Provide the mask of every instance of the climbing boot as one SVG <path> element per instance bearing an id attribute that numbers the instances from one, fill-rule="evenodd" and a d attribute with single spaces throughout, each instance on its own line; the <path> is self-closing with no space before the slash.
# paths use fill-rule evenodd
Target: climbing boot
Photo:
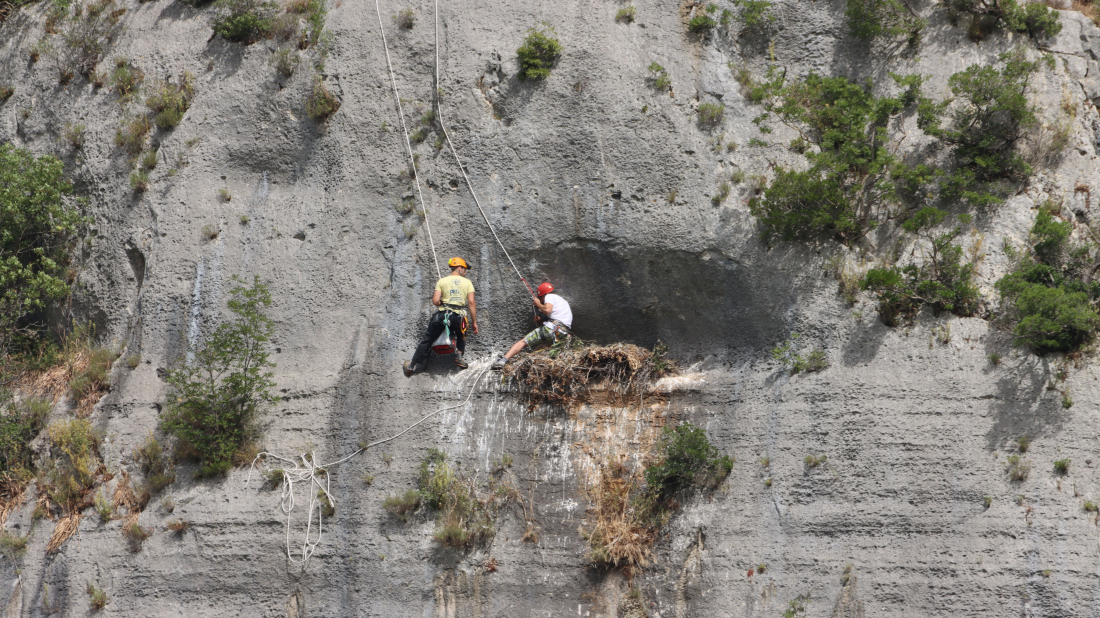
<path id="1" fill-rule="evenodd" d="M 406 377 L 410 377 L 421 370 L 422 368 L 419 364 L 406 361 L 403 365 L 403 372 Z"/>
<path id="2" fill-rule="evenodd" d="M 464 369 L 468 368 L 468 363 L 464 360 L 462 352 L 457 352 L 457 350 L 454 354 L 455 363 L 459 368 Z"/>
<path id="3" fill-rule="evenodd" d="M 492 370 L 502 370 L 506 364 L 508 360 L 507 358 L 502 356 L 490 366 Z"/>

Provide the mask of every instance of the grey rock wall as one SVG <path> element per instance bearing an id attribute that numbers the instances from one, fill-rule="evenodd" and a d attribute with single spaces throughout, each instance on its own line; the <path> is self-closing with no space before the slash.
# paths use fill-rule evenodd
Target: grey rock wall
<path id="1" fill-rule="evenodd" d="M 61 87 L 47 61 L 27 62 L 28 49 L 41 37 L 47 5 L 26 6 L 0 25 L 0 80 L 15 84 L 15 96 L 0 106 L 0 140 L 60 155 L 95 217 L 73 308 L 96 323 L 105 340 L 142 356 L 134 371 L 117 364 L 112 387 L 91 418 L 105 434 L 103 456 L 112 469 L 136 470 L 129 453 L 155 428 L 166 390 L 162 371 L 179 363 L 188 348 L 223 314 L 232 277 L 258 274 L 273 290 L 279 401 L 263 414 L 266 450 L 291 458 L 311 448 L 327 463 L 398 432 L 433 410 L 468 402 L 333 469 L 336 515 L 306 566 L 288 560 L 287 516 L 246 467 L 232 471 L 224 480 L 192 481 L 188 467 L 167 491 L 177 502 L 174 514 L 154 502 L 140 517 L 155 532 L 140 553 L 130 553 L 117 522 L 81 521 L 79 533 L 54 555 L 44 552 L 52 522 L 32 520 L 30 503 L 6 521 L 7 530 L 34 533 L 23 560 L 0 563 L 5 616 L 86 616 L 87 583 L 96 583 L 110 595 L 102 614 L 119 616 L 778 616 L 804 594 L 806 616 L 1100 616 L 1100 536 L 1083 500 L 1098 500 L 1097 372 L 1089 354 L 1061 386 L 1077 404 L 1063 409 L 1059 392 L 1047 388 L 1059 360 L 1012 349 L 1009 335 L 984 320 L 922 314 L 913 328 L 883 327 L 869 298 L 850 308 L 822 264 L 837 254 L 855 265 L 874 255 L 827 244 L 764 246 L 740 185 L 720 207 L 709 200 L 721 178 L 735 168 L 766 175 L 775 163 L 797 163 L 779 146 L 749 147 L 758 112 L 746 99 L 728 63 L 745 63 L 761 75 L 772 54 L 793 76 L 814 72 L 872 79 L 888 90 L 887 71 L 930 75 L 929 90 L 945 97 L 947 77 L 1029 40 L 1003 32 L 977 45 L 926 5 L 930 24 L 917 53 L 858 45 L 844 37 L 843 1 L 777 2 L 780 21 L 769 43 L 722 33 L 697 38 L 686 34 L 690 3 L 640 1 L 634 25 L 615 23 L 613 2 L 444 1 L 440 15 L 440 83 L 434 84 L 433 2 L 410 2 L 420 19 L 410 32 L 399 32 L 389 17 L 404 5 L 381 2 L 397 82 L 411 123 L 441 88 L 443 113 L 487 214 L 518 266 L 531 281 L 554 281 L 573 305 L 578 335 L 596 341 L 667 342 L 690 376 L 647 400 L 529 411 L 493 374 L 480 378 L 492 358 L 526 332 L 526 293 L 481 219 L 449 152 L 429 139 L 416 147 L 431 230 L 440 259 L 461 254 L 474 265 L 482 333 L 470 341 L 471 369 L 457 373 L 439 358 L 425 374 L 406 380 L 398 367 L 410 354 L 427 316 L 436 271 L 426 231 L 415 215 L 400 215 L 394 205 L 416 190 L 400 175 L 407 167 L 374 5 L 367 0 L 328 3 L 333 46 L 322 76 L 342 107 L 328 122 L 318 125 L 303 113 L 314 74 L 307 62 L 289 79 L 268 64 L 275 45 L 270 40 L 246 47 L 210 38 L 211 10 L 158 1 L 126 3 L 125 32 L 109 56 L 127 56 L 151 78 L 190 71 L 196 76 L 196 97 L 182 124 L 159 134 L 160 158 L 150 189 L 136 194 L 128 185 L 129 162 L 112 141 L 119 122 L 141 108 L 80 79 Z M 655 545 L 654 564 L 633 575 L 640 601 L 622 574 L 586 569 L 580 528 L 600 461 L 613 454 L 639 460 L 662 426 L 684 419 L 705 426 L 713 443 L 738 459 L 730 479 L 713 497 L 686 502 Z M 1063 33 L 1049 43 L 1056 70 L 1043 70 L 1033 89 L 1046 123 L 1060 119 L 1063 99 L 1074 105 L 1071 145 L 1055 168 L 1044 171 L 1003 206 L 978 214 L 968 247 L 981 240 L 980 286 L 993 301 L 992 285 L 1008 265 L 1002 247 L 1028 237 L 1034 207 L 1051 195 L 1065 200 L 1068 211 L 1091 208 L 1089 194 L 1074 190 L 1096 185 L 1097 28 L 1075 12 L 1062 12 Z M 398 524 L 380 507 L 384 496 L 412 487 L 427 447 L 437 446 L 486 479 L 494 459 L 512 453 L 512 473 L 532 512 L 511 508 L 498 520 L 497 535 L 489 545 L 467 554 L 437 549 L 425 516 Z M 556 28 L 565 50 L 550 79 L 531 85 L 517 80 L 516 50 L 527 28 L 544 21 Z M 767 350 L 795 331 L 827 351 L 831 367 L 822 373 L 788 377 Z M 1031 476 L 1014 484 L 1005 473 L 1005 458 L 1018 435 L 1032 436 Z M 693 112 L 700 102 L 722 101 L 727 119 L 717 132 L 699 130 Z M 308 491 L 300 488 L 289 534 L 290 556 L 300 559 Z M 58 143 L 66 122 L 88 125 L 88 143 L 80 153 Z M 658 61 L 672 76 L 672 96 L 646 86 L 647 66 Z M 192 524 L 184 535 L 172 535 L 165 521 L 180 516 Z M 537 544 L 522 542 L 528 518 L 541 530 Z M 1074 461 L 1067 477 L 1053 475 L 1053 459 Z M 906 149 L 922 146 L 912 118 Z M 828 455 L 819 468 L 806 468 L 805 455 Z"/>

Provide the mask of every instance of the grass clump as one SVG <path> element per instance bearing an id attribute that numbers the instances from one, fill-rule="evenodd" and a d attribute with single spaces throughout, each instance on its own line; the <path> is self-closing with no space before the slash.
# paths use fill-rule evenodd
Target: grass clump
<path id="1" fill-rule="evenodd" d="M 399 28 L 406 30 L 410 30 L 415 26 L 416 16 L 414 12 L 411 8 L 405 8 L 400 10 L 392 16 L 393 21 L 397 24 Z"/>
<path id="2" fill-rule="evenodd" d="M 407 523 L 413 513 L 419 509 L 421 504 L 421 492 L 411 489 L 404 494 L 398 494 L 387 496 L 383 502 L 383 506 L 386 510 L 403 523 Z"/>
<path id="3" fill-rule="evenodd" d="M 340 102 L 324 85 L 319 78 L 314 81 L 313 89 L 310 95 L 307 99 L 306 108 L 307 115 L 312 119 L 319 122 L 323 122 L 338 111 L 340 107 Z"/>
<path id="4" fill-rule="evenodd" d="M 657 537 L 657 526 L 651 511 L 655 509 L 655 500 L 647 491 L 643 480 L 629 469 L 620 458 L 611 458 L 601 469 L 600 482 L 590 491 L 591 509 L 591 524 L 581 529 L 581 533 L 588 545 L 586 560 L 595 567 L 604 568 L 647 566 L 651 552 L 650 547 Z"/>
<path id="5" fill-rule="evenodd" d="M 79 123 L 66 123 L 62 136 L 63 141 L 67 143 L 74 149 L 79 149 L 83 147 L 85 142 L 87 132 L 86 125 Z"/>
<path id="6" fill-rule="evenodd" d="M 1083 503 L 1082 507 L 1086 512 L 1090 512 L 1097 513 L 1100 509 L 1100 508 L 1096 502 L 1087 500 Z"/>
<path id="7" fill-rule="evenodd" d="M 159 440 L 150 433 L 144 444 L 135 448 L 133 452 L 133 459 L 139 466 L 146 479 L 143 489 L 148 491 L 150 495 L 156 495 L 176 480 L 171 460 L 165 452 Z"/>
<path id="8" fill-rule="evenodd" d="M 187 520 L 177 519 L 167 521 L 166 528 L 170 531 L 176 534 L 181 535 L 190 528 L 190 524 Z"/>
<path id="9" fill-rule="evenodd" d="M 765 134 L 772 130 L 765 122 L 773 117 L 783 124 L 797 129 L 801 136 L 796 149 L 809 161 L 808 169 L 794 170 L 777 167 L 774 179 L 761 195 L 750 199 L 750 209 L 763 226 L 765 240 L 777 236 L 784 240 L 810 240 L 829 233 L 847 245 L 857 241 L 875 227 L 883 206 L 896 202 L 903 187 L 913 193 L 933 178 L 933 170 L 924 165 L 910 166 L 901 164 L 887 148 L 889 122 L 914 101 L 919 93 L 920 77 L 892 76 L 907 89 L 895 97 L 876 97 L 865 84 L 853 82 L 844 77 L 822 77 L 812 73 L 804 79 L 790 83 L 774 71 L 769 71 L 767 81 L 758 83 L 750 90 L 750 98 L 763 104 L 764 112 L 753 120 Z M 762 141 L 752 137 L 750 144 Z"/>
<path id="10" fill-rule="evenodd" d="M 629 24 L 634 22 L 636 17 L 636 8 L 633 4 L 628 6 L 618 9 L 616 13 L 615 20 L 617 22 Z"/>
<path id="11" fill-rule="evenodd" d="M 1054 469 L 1056 473 L 1063 475 L 1067 475 L 1069 471 L 1071 460 L 1067 458 L 1063 458 L 1055 461 L 1054 464 Z"/>
<path id="12" fill-rule="evenodd" d="M 276 399 L 271 390 L 274 386 L 267 347 L 273 331 L 273 322 L 264 312 L 272 303 L 269 289 L 255 277 L 251 287 L 245 287 L 242 280 L 234 276 L 235 285 L 227 305 L 234 316 L 230 321 L 221 322 L 194 354 L 194 361 L 169 372 L 167 379 L 170 390 L 167 408 L 161 419 L 164 430 L 178 440 L 178 454 L 199 463 L 198 477 L 222 475 L 233 466 L 236 455 L 245 451 L 256 434 L 255 419 L 263 405 Z"/>
<path id="13" fill-rule="evenodd" d="M 90 582 L 87 587 L 86 592 L 89 596 L 90 607 L 93 611 L 97 611 L 103 609 L 107 603 L 108 599 L 107 594 L 103 590 L 98 588 Z"/>
<path id="14" fill-rule="evenodd" d="M 128 121 L 124 121 L 117 131 L 114 141 L 115 145 L 124 149 L 132 158 L 136 158 L 143 152 L 147 138 L 152 126 L 148 118 L 144 116 L 138 116 Z"/>
<path id="15" fill-rule="evenodd" d="M 861 289 L 873 291 L 879 299 L 878 311 L 885 325 L 895 326 L 904 321 L 908 322 L 923 304 L 929 304 L 936 312 L 945 311 L 964 317 L 973 315 L 977 311 L 981 295 L 973 280 L 975 264 L 964 261 L 964 250 L 955 241 L 970 222 L 969 214 L 958 215 L 958 224 L 946 230 L 941 227 L 949 213 L 934 207 L 925 207 L 917 212 L 901 226 L 904 230 L 916 235 L 926 242 L 922 247 L 923 261 L 901 266 L 888 266 L 869 269 L 862 280 Z"/>
<path id="16" fill-rule="evenodd" d="M 612 386 L 627 391 L 643 391 L 651 381 L 676 371 L 674 363 L 661 354 L 655 357 L 654 352 L 629 344 L 615 344 L 607 346 L 586 345 L 576 338 L 568 337 L 559 340 L 551 347 L 531 352 L 504 367 L 504 376 L 516 380 L 532 407 L 542 401 L 561 404 L 567 404 L 584 399 L 591 386 Z"/>
<path id="17" fill-rule="evenodd" d="M 49 425 L 49 435 L 53 456 L 48 460 L 39 476 L 40 486 L 51 502 L 59 507 L 65 516 L 73 515 L 94 503 L 93 491 L 97 474 L 101 465 L 98 452 L 100 438 L 86 419 L 75 419 L 68 421 L 59 421 Z"/>
<path id="18" fill-rule="evenodd" d="M 150 177 L 148 171 L 144 169 L 137 169 L 131 173 L 129 182 L 131 187 L 137 192 L 142 193 L 148 190 L 150 181 Z"/>
<path id="19" fill-rule="evenodd" d="M 129 549 L 132 553 L 139 553 L 143 548 L 143 542 L 152 535 L 153 530 L 140 526 L 136 521 L 123 526 L 123 532 L 124 536 L 127 540 Z"/>
<path id="20" fill-rule="evenodd" d="M 1019 455 L 1012 454 L 1007 457 L 1006 470 L 1011 480 L 1019 482 L 1026 480 L 1029 474 L 1031 465 Z"/>
<path id="21" fill-rule="evenodd" d="M 12 401 L 0 417 L 0 487 L 9 490 L 4 493 L 18 493 L 11 491 L 17 487 L 22 487 L 34 474 L 34 454 L 30 447 L 30 443 L 45 427 L 46 420 L 52 408 L 52 404 L 46 399 L 26 399 L 17 403 Z"/>
<path id="22" fill-rule="evenodd" d="M 77 231 L 89 220 L 79 214 L 69 197 L 72 193 L 72 185 L 65 179 L 63 162 L 50 155 L 36 156 L 28 150 L 6 143 L 0 145 L 0 357 L 7 358 L 17 342 L 43 341 L 45 309 L 67 297 L 70 289 L 66 272 Z"/>
<path id="23" fill-rule="evenodd" d="M 28 536 L 20 536 L 12 533 L 7 530 L 2 530 L 0 533 L 0 552 L 11 560 L 16 561 L 22 558 L 25 553 L 27 545 L 29 540 Z"/>
<path id="24" fill-rule="evenodd" d="M 296 50 L 289 48 L 283 48 L 276 51 L 271 58 L 271 63 L 275 68 L 278 73 L 287 77 L 291 76 L 300 64 L 300 58 Z"/>
<path id="25" fill-rule="evenodd" d="M 916 43 L 927 22 L 913 13 L 901 0 L 847 0 L 845 14 L 850 34 L 859 39 L 869 41 L 877 38 L 890 39 L 907 38 L 912 46 Z"/>
<path id="26" fill-rule="evenodd" d="M 546 79 L 550 74 L 552 68 L 562 52 L 562 45 L 556 37 L 554 28 L 545 23 L 539 28 L 529 28 L 522 45 L 517 49 L 517 55 L 520 63 L 519 78 L 523 80 L 530 80 L 534 81 Z"/>
<path id="27" fill-rule="evenodd" d="M 131 64 L 129 60 L 122 57 L 117 57 L 114 63 L 115 65 L 110 74 L 109 81 L 118 94 L 124 101 L 128 101 L 131 96 L 136 93 L 144 79 L 144 73 L 138 68 Z"/>
<path id="28" fill-rule="evenodd" d="M 700 125 L 705 128 L 713 128 L 718 126 L 722 121 L 724 117 L 725 108 L 724 104 L 706 103 L 701 103 L 698 107 L 698 121 Z"/>
<path id="29" fill-rule="evenodd" d="M 998 281 L 995 286 L 1001 296 L 1007 322 L 1012 325 L 1017 345 L 1027 346 L 1038 352 L 1071 352 L 1079 349 L 1090 341 L 1100 323 L 1094 304 L 1100 297 L 1100 283 L 1093 280 L 1093 268 L 1089 245 L 1073 245 L 1069 240 L 1073 224 L 1056 220 L 1046 208 L 1039 210 L 1032 228 L 1030 250 L 1022 255 L 1014 270 Z"/>
<path id="30" fill-rule="evenodd" d="M 154 123 L 158 128 L 166 130 L 171 129 L 178 125 L 189 108 L 194 94 L 194 79 L 190 72 L 185 71 L 175 84 L 166 79 L 157 86 L 153 94 L 146 99 L 145 105 L 155 113 Z"/>
<path id="31" fill-rule="evenodd" d="M 447 463 L 445 454 L 437 449 L 431 449 L 428 455 L 421 463 L 418 482 L 419 492 L 424 504 L 437 512 L 436 527 L 433 539 L 445 548 L 466 549 L 478 545 L 491 538 L 493 534 L 493 506 L 490 500 L 480 500 L 472 483 L 458 475 L 453 466 Z"/>
<path id="32" fill-rule="evenodd" d="M 811 469 L 816 468 L 823 464 L 827 461 L 827 455 L 814 455 L 810 454 L 812 455 L 807 455 L 804 459 L 804 463 L 807 469 Z"/>
<path id="33" fill-rule="evenodd" d="M 215 5 L 217 13 L 213 26 L 214 33 L 229 41 L 249 45 L 262 39 L 270 37 L 275 26 L 277 6 L 274 2 L 262 0 L 216 0 Z"/>
<path id="34" fill-rule="evenodd" d="M 814 347 L 804 354 L 798 354 L 794 351 L 795 343 L 801 336 L 798 332 L 792 332 L 788 339 L 783 343 L 773 348 L 771 352 L 773 359 L 781 363 L 785 369 L 789 370 L 792 375 L 802 372 L 816 372 L 828 368 L 829 364 L 823 350 Z"/>
<path id="35" fill-rule="evenodd" d="M 14 89 L 8 85 L 0 85 L 0 103 L 6 102 L 9 99 L 14 95 Z"/>
<path id="36" fill-rule="evenodd" d="M 66 82 L 74 73 L 87 76 L 93 73 L 123 29 L 120 19 L 127 9 L 112 10 L 115 6 L 113 0 L 101 0 L 84 5 L 74 2 L 70 15 L 59 32 L 62 44 L 53 51 L 62 83 Z"/>
<path id="37" fill-rule="evenodd" d="M 1000 70 L 990 66 L 976 64 L 951 76 L 948 83 L 954 98 L 937 104 L 922 96 L 918 109 L 918 127 L 950 147 L 955 168 L 940 184 L 943 198 L 961 200 L 977 206 L 987 206 L 1000 203 L 1015 188 L 1010 184 L 1031 174 L 1031 168 L 1019 152 L 1018 144 L 1027 138 L 1039 124 L 1035 108 L 1026 98 L 1030 80 L 1041 61 L 1027 61 L 1023 49 L 1017 49 L 1000 55 L 1003 65 Z M 945 114 L 950 118 L 943 124 Z"/>
<path id="38" fill-rule="evenodd" d="M 1016 443 L 1017 448 L 1020 453 L 1026 453 L 1029 448 L 1031 440 L 1028 436 L 1024 435 L 1017 438 Z"/>

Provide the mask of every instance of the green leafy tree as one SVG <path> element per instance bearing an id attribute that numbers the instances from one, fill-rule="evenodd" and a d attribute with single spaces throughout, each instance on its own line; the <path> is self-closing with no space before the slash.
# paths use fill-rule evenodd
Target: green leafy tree
<path id="1" fill-rule="evenodd" d="M 725 479 L 733 468 L 733 459 L 727 455 L 720 456 L 716 448 L 710 444 L 705 431 L 689 422 L 685 422 L 674 428 L 665 427 L 661 444 L 663 455 L 661 462 L 645 469 L 645 478 L 650 491 L 659 498 L 667 498 L 675 491 L 692 487 L 713 489 Z"/>
<path id="2" fill-rule="evenodd" d="M 944 198 L 959 198 L 976 205 L 999 204 L 1005 191 L 994 184 L 998 181 L 1012 181 L 1026 176 L 1032 170 L 1017 150 L 1017 146 L 1038 124 L 1035 108 L 1028 102 L 1027 93 L 1030 79 L 1038 66 L 1038 61 L 1027 61 L 1022 48 L 1000 55 L 1004 65 L 1001 70 L 982 65 L 973 65 L 951 76 L 948 83 L 955 100 L 934 103 L 928 98 L 921 99 L 918 111 L 918 127 L 952 147 L 955 169 L 943 185 Z M 950 120 L 945 127 L 940 125 L 948 108 Z"/>
<path id="3" fill-rule="evenodd" d="M 847 0 L 845 13 L 850 33 L 857 38 L 864 40 L 872 40 L 878 38 L 895 39 L 906 36 L 913 45 L 926 25 L 926 21 L 915 14 L 903 0 Z"/>
<path id="4" fill-rule="evenodd" d="M 846 244 L 858 240 L 876 225 L 875 214 L 879 204 L 896 201 L 899 178 L 918 184 L 927 180 L 913 177 L 911 171 L 901 171 L 896 158 L 886 149 L 888 121 L 903 110 L 907 101 L 916 100 L 912 88 L 919 94 L 919 81 L 905 81 L 907 90 L 897 97 L 876 97 L 871 93 L 869 85 L 853 82 L 843 77 L 823 77 L 813 74 L 800 81 L 787 83 L 772 70 L 767 81 L 754 87 L 749 97 L 764 104 L 765 112 L 754 120 L 764 133 L 772 130 L 762 122 L 773 117 L 800 133 L 790 148 L 804 154 L 810 165 L 806 170 L 791 170 L 777 166 L 775 178 L 763 193 L 750 201 L 750 209 L 764 226 L 766 239 L 778 235 L 784 240 L 807 239 L 828 231 Z"/>
<path id="5" fill-rule="evenodd" d="M 171 388 L 166 412 L 162 419 L 164 429 L 179 440 L 179 453 L 200 463 L 199 476 L 211 476 L 223 473 L 232 467 L 235 455 L 256 436 L 255 419 L 262 405 L 277 400 L 270 390 L 275 386 L 269 368 L 276 366 L 268 360 L 267 346 L 273 331 L 273 323 L 263 312 L 272 303 L 269 291 L 256 276 L 251 287 L 245 287 L 239 278 L 233 277 L 239 285 L 232 290 L 228 306 L 235 318 L 219 325 L 195 354 L 194 360 L 169 373 L 167 381 Z"/>
<path id="6" fill-rule="evenodd" d="M 1067 222 L 1056 221 L 1046 208 L 1039 210 L 1032 232 L 1031 253 L 1023 257 L 1013 271 L 997 282 L 996 286 L 1002 297 L 1018 344 L 1029 346 L 1039 353 L 1048 351 L 1069 352 L 1077 349 L 1091 340 L 1100 322 L 1094 303 L 1100 299 L 1100 284 L 1092 280 L 1100 262 L 1088 259 L 1090 248 L 1086 245 L 1072 247 L 1068 240 L 1073 226 Z"/>
<path id="7" fill-rule="evenodd" d="M 520 63 L 519 78 L 525 80 L 541 80 L 548 77 L 562 50 L 561 42 L 554 36 L 555 32 L 551 26 L 544 23 L 542 29 L 530 28 L 521 46 L 516 50 Z"/>
<path id="8" fill-rule="evenodd" d="M 73 186 L 63 177 L 64 167 L 61 161 L 50 155 L 36 157 L 29 151 L 6 143 L 0 145 L 0 355 L 7 356 L 14 337 L 33 335 L 41 331 L 41 324 L 32 324 L 31 317 L 46 308 L 48 304 L 67 297 L 70 291 L 64 275 L 73 241 L 79 228 L 87 222 L 68 200 Z"/>
<path id="9" fill-rule="evenodd" d="M 973 282 L 974 264 L 964 262 L 963 248 L 954 242 L 971 220 L 966 214 L 958 216 L 958 224 L 943 232 L 942 225 L 949 215 L 945 211 L 932 207 L 925 207 L 918 211 L 902 225 L 903 229 L 925 240 L 927 249 L 922 263 L 869 269 L 860 287 L 875 293 L 879 300 L 879 314 L 885 324 L 893 326 L 905 319 L 910 319 L 923 303 L 931 305 L 936 312 L 945 311 L 961 316 L 972 316 L 979 307 L 980 294 Z"/>

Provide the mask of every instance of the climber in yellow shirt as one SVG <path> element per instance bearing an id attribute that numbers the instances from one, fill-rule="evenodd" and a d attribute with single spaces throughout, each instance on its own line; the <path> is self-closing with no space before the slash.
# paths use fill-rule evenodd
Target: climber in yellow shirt
<path id="1" fill-rule="evenodd" d="M 455 363 L 459 368 L 468 368 L 464 357 L 467 316 L 474 335 L 478 333 L 477 316 L 474 286 L 465 276 L 469 269 L 468 264 L 461 257 L 455 257 L 447 262 L 452 269 L 451 275 L 437 281 L 433 295 L 432 304 L 440 308 L 431 317 L 425 334 L 419 343 L 411 361 L 403 364 L 403 371 L 407 377 L 423 370 L 432 350 L 432 344 L 447 327 L 454 339 L 454 351 Z"/>

